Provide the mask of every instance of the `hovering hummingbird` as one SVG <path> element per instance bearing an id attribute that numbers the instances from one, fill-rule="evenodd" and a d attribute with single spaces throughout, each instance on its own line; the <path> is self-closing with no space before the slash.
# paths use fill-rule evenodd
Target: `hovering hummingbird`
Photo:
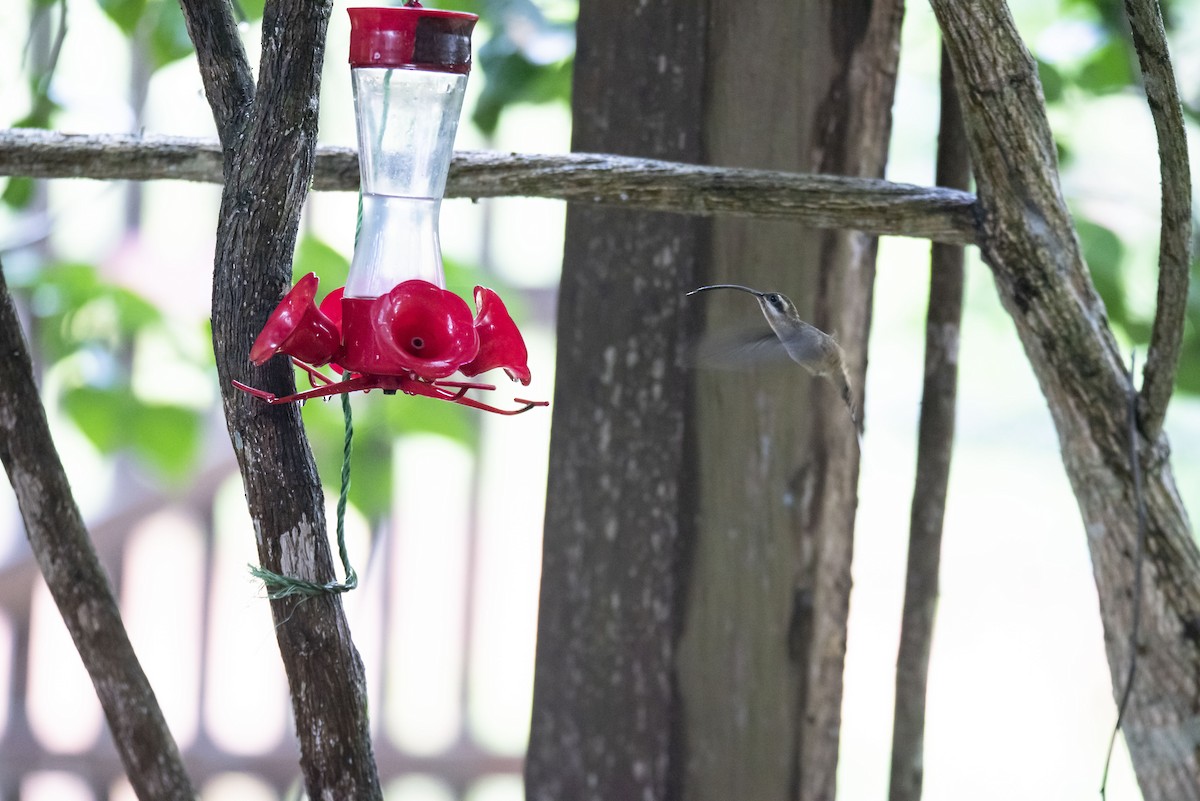
<path id="1" fill-rule="evenodd" d="M 776 292 L 761 292 L 746 286 L 731 284 L 719 284 L 700 287 L 689 292 L 687 296 L 714 289 L 733 289 L 754 295 L 773 333 L 741 341 L 733 347 L 737 354 L 753 359 L 769 358 L 782 351 L 813 376 L 827 378 L 838 390 L 849 412 L 858 441 L 861 447 L 861 432 L 842 349 L 833 337 L 801 319 L 795 305 L 786 295 Z"/>

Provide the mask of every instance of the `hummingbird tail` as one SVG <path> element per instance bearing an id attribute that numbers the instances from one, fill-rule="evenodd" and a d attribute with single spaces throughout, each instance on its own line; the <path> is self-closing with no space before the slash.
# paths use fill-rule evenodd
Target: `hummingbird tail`
<path id="1" fill-rule="evenodd" d="M 854 429 L 856 435 L 861 445 L 861 423 L 857 405 L 855 404 L 847 371 L 843 363 L 842 367 L 840 379 L 840 392 L 843 400 L 848 410 Z"/>

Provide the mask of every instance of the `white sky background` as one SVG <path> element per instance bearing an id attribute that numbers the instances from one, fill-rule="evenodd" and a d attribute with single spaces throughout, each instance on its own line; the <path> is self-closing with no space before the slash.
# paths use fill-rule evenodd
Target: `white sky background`
<path id="1" fill-rule="evenodd" d="M 1034 798 L 1094 799 L 1114 710 L 1084 532 L 1062 468 L 1050 417 L 987 272 L 972 249 L 968 271 L 968 309 L 963 331 L 957 448 L 946 524 L 941 602 L 931 672 L 925 775 L 928 801 Z M 929 244 L 917 240 L 882 240 L 871 348 L 839 791 L 844 800 L 886 797 L 893 681 L 921 384 Z M 122 205 L 120 190 L 96 182 L 54 182 L 54 246 L 70 257 L 106 263 L 109 270 L 184 316 L 206 317 L 218 189 L 167 182 L 147 185 L 143 237 L 136 244 L 116 241 Z M 1072 145 L 1076 160 L 1064 177 L 1064 190 L 1085 212 L 1133 239 L 1132 304 L 1150 310 L 1159 214 L 1154 131 L 1142 101 L 1119 95 L 1051 120 Z M 56 89 L 67 108 L 58 127 L 71 132 L 130 131 L 124 56 L 96 60 L 95 52 L 121 53 L 121 37 L 89 2 L 75 2 Z M 930 184 L 937 117 L 937 40 L 928 6 L 914 2 L 907 11 L 890 179 Z M 497 271 L 512 284 L 539 286 L 557 281 L 564 204 L 548 201 L 497 201 Z M 479 693 L 473 716 L 503 751 L 525 735 L 531 658 L 527 605 L 499 616 L 482 648 L 503 662 L 508 687 Z M 151 133 L 212 136 L 212 123 L 191 58 L 161 71 L 152 84 L 145 129 Z M 354 128 L 343 56 L 349 35 L 343 3 L 332 17 L 322 102 L 322 142 L 354 144 Z M 1200 401 L 1176 398 L 1167 422 L 1179 487 L 1194 515 L 1200 502 Z M 569 119 L 563 109 L 519 109 L 506 116 L 495 147 L 528 152 L 567 151 Z M 23 114 L 27 103 L 19 73 L 26 11 L 0 3 L 0 124 Z M 1088 29 L 1057 19 L 1057 4 L 1024 0 L 1013 3 L 1023 34 L 1045 53 L 1065 56 L 1088 43 Z M 304 224 L 349 254 L 353 236 L 354 196 L 333 193 L 313 196 Z M 479 205 L 449 200 L 443 206 L 443 246 L 448 255 L 470 262 L 477 258 Z M 84 501 L 108 493 L 92 479 L 100 461 L 77 437 L 61 434 Z M 1190 23 L 1175 49 L 1185 87 L 1200 79 L 1200 11 L 1189 8 Z M 547 415 L 529 414 L 538 464 L 505 471 L 510 480 L 543 481 Z M 1109 791 L 1113 801 L 1137 798 L 1124 752 L 1119 751 Z M 488 537 L 525 537 L 529 523 L 506 522 L 507 506 L 494 514 Z M 241 575 L 230 577 L 233 615 L 259 605 Z M 517 550 L 529 563 L 500 570 L 534 581 L 537 551 L 523 538 Z M 457 141 L 460 149 L 485 146 L 465 119 Z M 0 214 L 0 248 L 23 234 Z M 270 658 L 270 632 L 249 643 L 250 654 Z M 11 497 L 0 492 L 0 508 L 11 509 Z M 521 505 L 541 503 L 541 489 Z M 507 639 L 494 626 L 515 626 Z"/>

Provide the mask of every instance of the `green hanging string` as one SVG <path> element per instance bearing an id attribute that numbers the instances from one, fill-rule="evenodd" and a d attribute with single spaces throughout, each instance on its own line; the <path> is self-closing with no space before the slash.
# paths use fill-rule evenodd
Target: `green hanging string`
<path id="1" fill-rule="evenodd" d="M 352 450 L 353 428 L 350 400 L 348 393 L 342 393 L 341 398 L 344 420 L 344 434 L 343 457 L 340 480 L 340 490 L 336 513 L 336 535 L 339 554 L 346 577 L 343 592 L 357 587 L 358 578 L 355 570 L 351 567 L 345 541 L 345 516 L 351 479 L 350 474 Z M 348 380 L 350 375 L 348 371 L 343 374 L 343 380 Z"/>
<path id="2" fill-rule="evenodd" d="M 321 584 L 294 577 L 284 576 L 261 567 L 250 565 L 250 573 L 263 582 L 269 599 L 276 600 L 295 596 L 310 597 L 325 594 L 339 594 L 355 589 L 358 585 L 358 575 L 350 564 L 345 539 L 345 514 L 349 495 L 353 429 L 351 408 L 348 394 L 342 393 L 341 398 L 344 421 L 344 437 L 342 466 L 340 480 L 341 484 L 337 507 L 336 536 L 339 556 L 346 576 L 345 582 L 333 581 Z M 349 372 L 343 374 L 343 381 L 349 377 Z"/>
<path id="3" fill-rule="evenodd" d="M 263 582 L 269 599 L 276 600 L 295 596 L 310 597 L 325 594 L 339 594 L 355 589 L 358 585 L 358 575 L 350 564 L 345 541 L 345 515 L 349 494 L 353 428 L 349 396 L 344 392 L 341 396 L 344 421 L 344 440 L 340 490 L 337 507 L 336 536 L 339 556 L 346 576 L 345 582 L 333 581 L 321 584 L 294 577 L 284 576 L 259 566 L 249 566 L 252 575 Z M 384 77 L 384 104 L 379 139 L 381 148 L 383 135 L 387 125 L 387 111 L 390 99 L 390 86 L 393 70 L 388 70 Z M 363 220 L 363 192 L 360 184 L 354 242 L 357 247 Z M 343 381 L 351 376 L 348 371 L 343 373 Z"/>

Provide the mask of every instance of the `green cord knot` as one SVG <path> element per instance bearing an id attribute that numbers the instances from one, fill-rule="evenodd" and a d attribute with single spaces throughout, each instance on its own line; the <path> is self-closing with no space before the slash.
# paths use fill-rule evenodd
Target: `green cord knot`
<path id="1" fill-rule="evenodd" d="M 359 583 L 355 570 L 350 569 L 344 582 L 332 581 L 324 584 L 320 584 L 297 578 L 280 575 L 261 567 L 250 566 L 250 571 L 253 576 L 263 582 L 269 599 L 278 600 L 294 596 L 310 597 L 326 594 L 339 594 L 355 589 Z"/>
<path id="2" fill-rule="evenodd" d="M 294 596 L 311 597 L 328 594 L 339 594 L 355 589 L 358 585 L 357 573 L 350 564 L 345 541 L 345 516 L 349 493 L 353 430 L 352 417 L 349 396 L 344 392 L 341 396 L 345 430 L 341 474 L 341 484 L 337 507 L 336 536 L 339 555 L 346 577 L 344 582 L 332 581 L 322 584 L 298 578 L 281 575 L 260 566 L 249 565 L 251 575 L 263 582 L 269 599 L 278 600 Z M 342 380 L 347 380 L 351 374 L 344 372 Z"/>

